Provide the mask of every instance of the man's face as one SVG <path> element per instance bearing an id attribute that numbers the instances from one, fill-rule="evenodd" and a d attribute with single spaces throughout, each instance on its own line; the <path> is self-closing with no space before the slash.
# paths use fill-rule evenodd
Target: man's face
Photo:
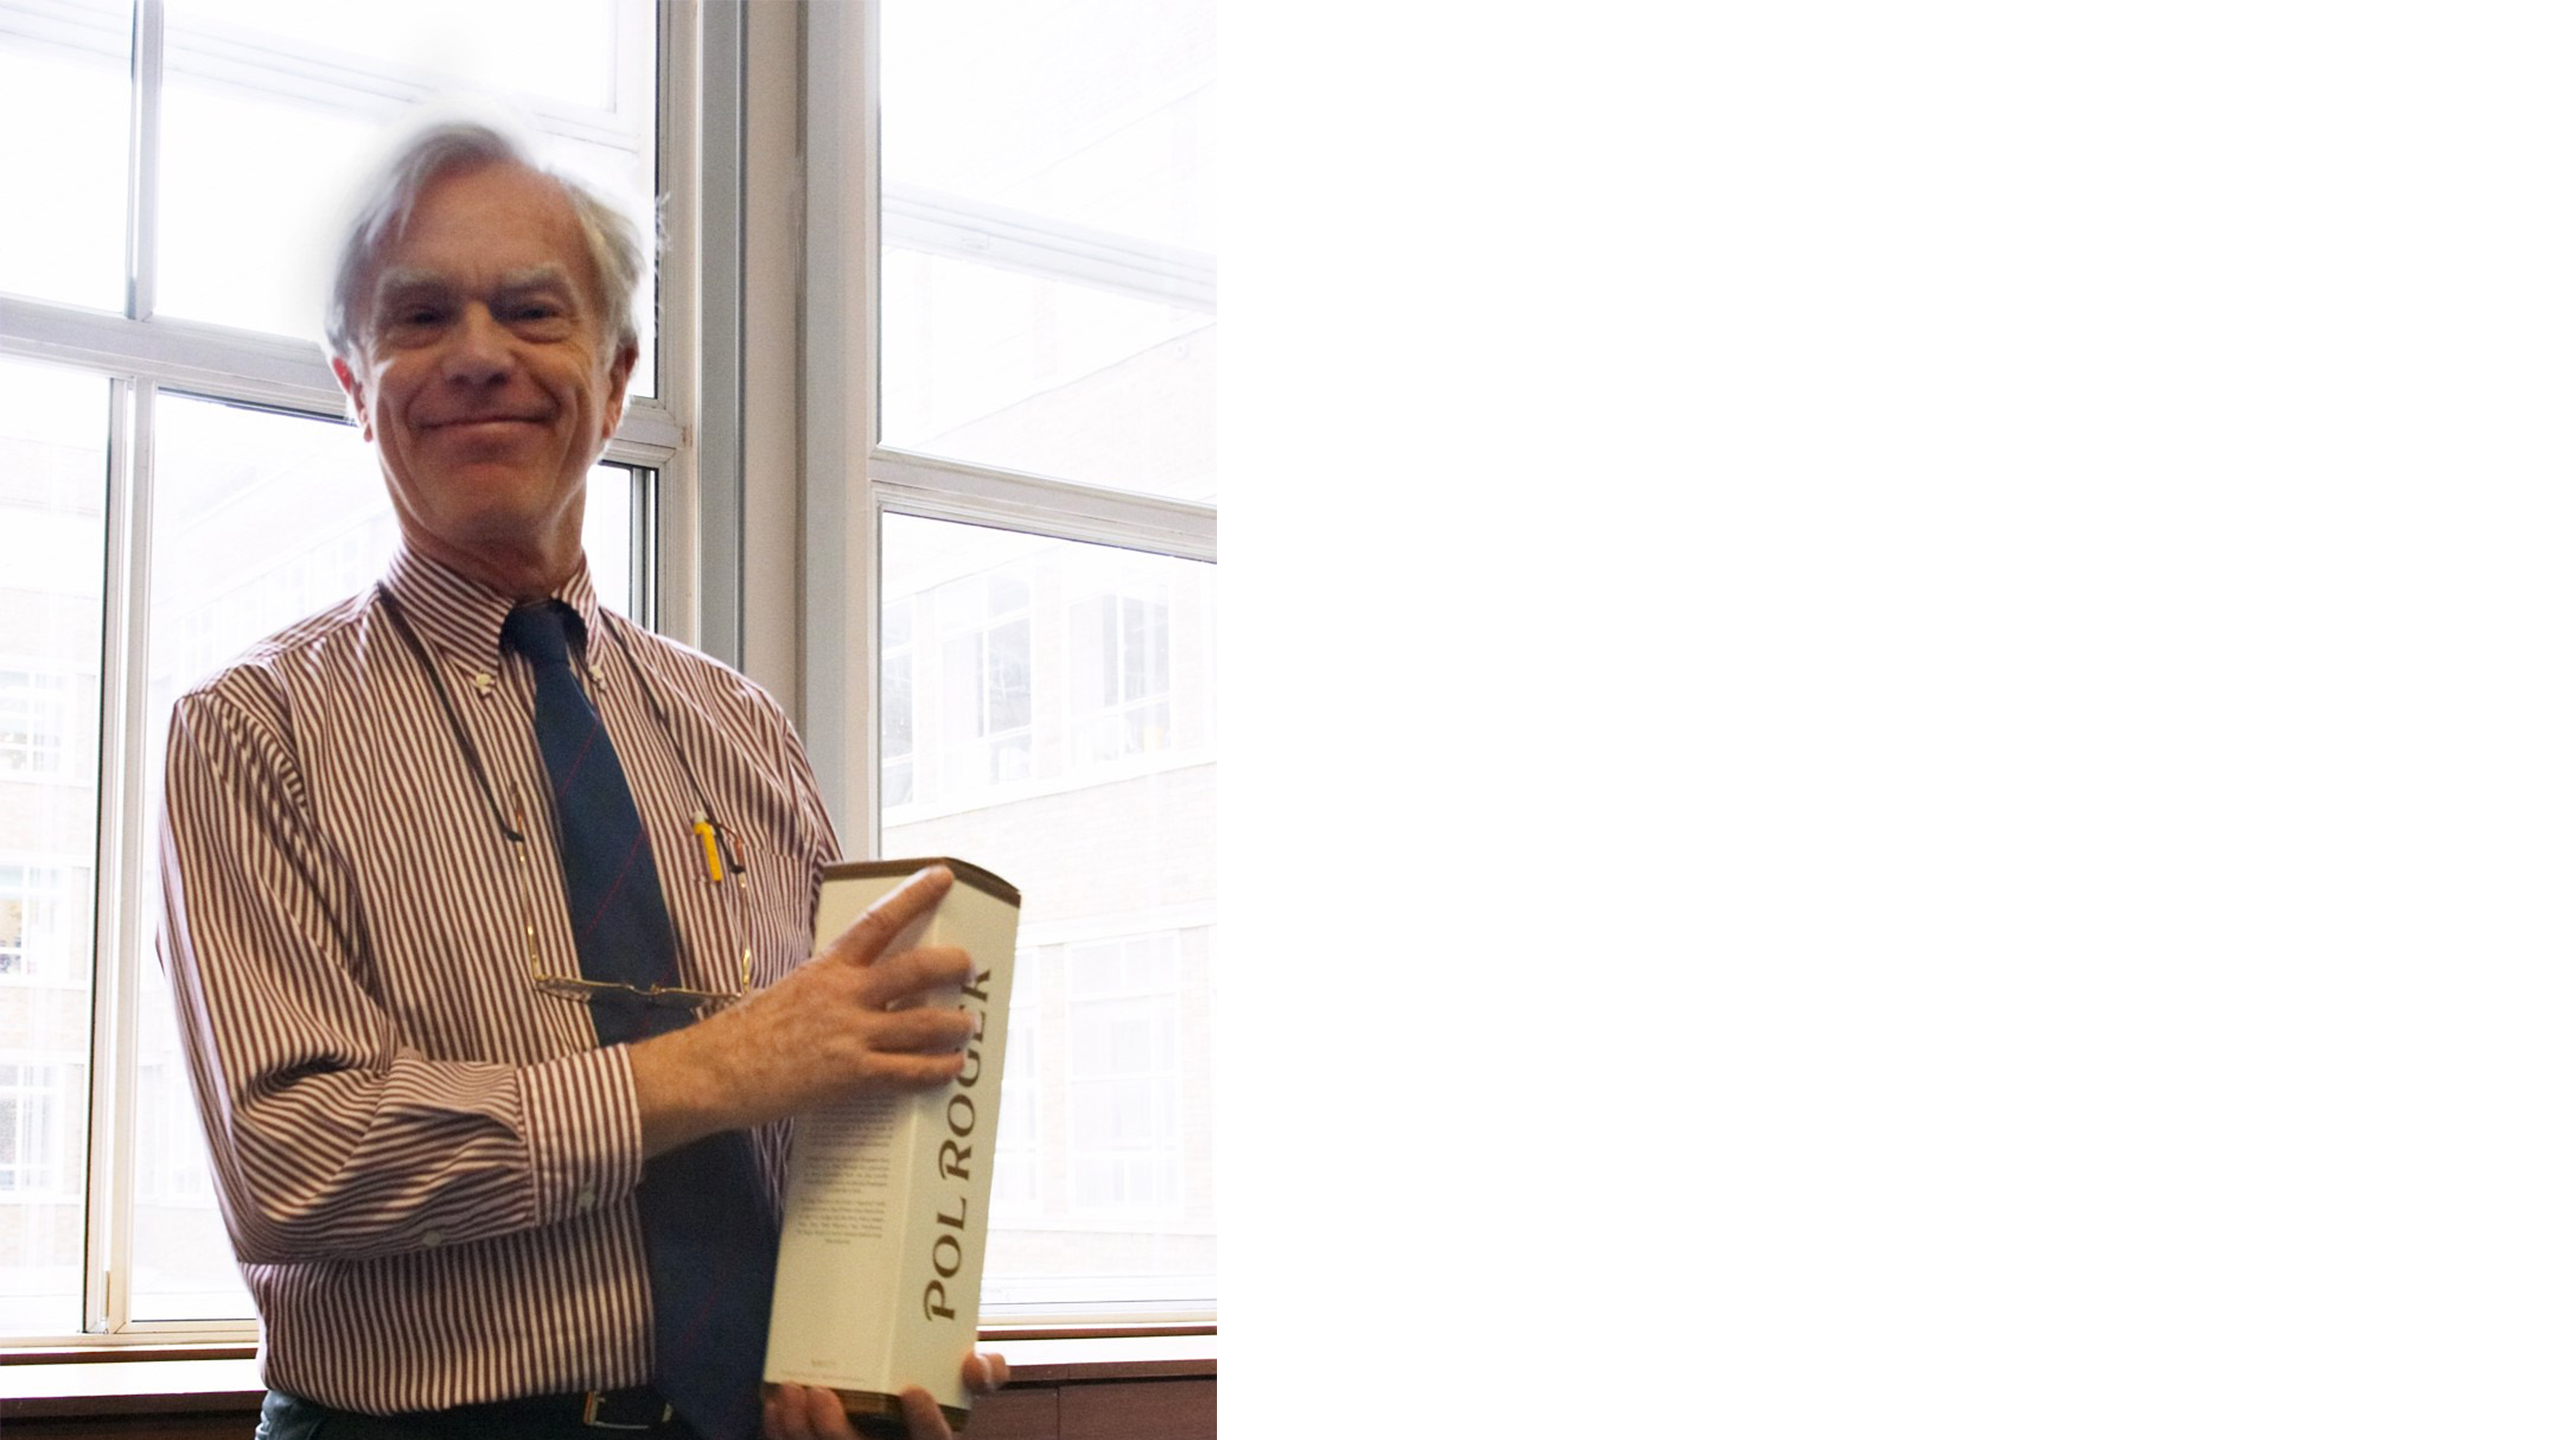
<path id="1" fill-rule="evenodd" d="M 356 328 L 364 351 L 357 367 L 334 362 L 368 441 L 375 443 L 403 534 L 414 548 L 519 595 L 539 594 L 564 577 L 579 555 L 585 477 L 619 419 L 635 350 L 609 351 L 593 268 L 569 199 L 555 182 L 517 166 L 493 165 L 439 175 L 422 193 L 405 230 L 377 258 Z"/>

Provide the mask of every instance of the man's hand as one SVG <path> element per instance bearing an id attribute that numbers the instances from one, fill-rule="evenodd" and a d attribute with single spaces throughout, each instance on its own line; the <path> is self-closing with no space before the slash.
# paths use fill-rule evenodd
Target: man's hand
<path id="1" fill-rule="evenodd" d="M 856 1432 L 833 1391 L 825 1388 L 785 1384 L 777 1386 L 765 1401 L 764 1427 L 767 1440 L 857 1440 Z M 910 1440 L 952 1440 L 952 1432 L 931 1394 L 921 1387 L 909 1387 L 899 1395 Z M 975 1396 L 990 1393 L 1006 1383 L 1010 1369 L 1001 1356 L 972 1352 L 963 1363 L 963 1383 Z"/>
<path id="2" fill-rule="evenodd" d="M 966 952 L 947 946 L 884 954 L 907 927 L 928 912 L 954 882 L 950 870 L 937 865 L 917 874 L 875 903 L 844 933 L 778 984 L 705 1021 L 635 1044 L 629 1055 L 642 1126 L 644 1155 L 654 1156 L 716 1131 L 768 1123 L 868 1089 L 930 1089 L 957 1078 L 974 1024 L 960 1007 L 923 1006 L 922 999 L 935 988 L 964 983 L 973 973 Z"/>

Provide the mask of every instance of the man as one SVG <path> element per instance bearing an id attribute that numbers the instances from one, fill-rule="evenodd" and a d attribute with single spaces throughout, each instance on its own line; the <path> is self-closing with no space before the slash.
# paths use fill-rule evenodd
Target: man
<path id="1" fill-rule="evenodd" d="M 968 1021 L 923 997 L 969 973 L 960 951 L 888 947 L 951 883 L 940 869 L 916 878 L 810 959 L 817 869 L 836 855 L 832 832 L 797 740 L 775 703 L 749 680 L 597 606 L 579 545 L 586 475 L 619 420 L 638 345 L 630 310 L 643 265 L 632 227 L 581 187 L 540 170 L 494 129 L 446 124 L 414 135 L 386 163 L 343 248 L 328 326 L 334 369 L 384 473 L 403 543 L 380 586 L 276 635 L 179 701 L 171 722 L 165 810 L 163 944 L 228 1227 L 261 1313 L 268 1401 L 262 1436 L 595 1435 L 599 1426 L 707 1436 L 851 1437 L 833 1393 L 790 1386 L 759 1402 L 762 1314 L 790 1115 L 868 1089 L 931 1088 L 957 1076 Z M 600 810 L 628 827 L 605 872 L 588 859 L 592 788 L 618 766 Z M 942 1415 L 920 1388 L 901 1397 L 911 1434 L 947 1437 Z M 968 1383 L 1001 1384 L 1002 1360 L 972 1356 Z M 607 979 L 642 951 L 660 951 L 645 979 Z"/>

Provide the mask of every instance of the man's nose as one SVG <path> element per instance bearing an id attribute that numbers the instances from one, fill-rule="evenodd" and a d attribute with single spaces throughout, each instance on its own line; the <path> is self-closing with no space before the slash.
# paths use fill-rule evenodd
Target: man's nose
<path id="1" fill-rule="evenodd" d="M 507 377 L 516 363 L 511 336 L 485 305 L 473 304 L 465 306 L 456 322 L 440 361 L 444 378 L 466 384 L 482 384 Z"/>

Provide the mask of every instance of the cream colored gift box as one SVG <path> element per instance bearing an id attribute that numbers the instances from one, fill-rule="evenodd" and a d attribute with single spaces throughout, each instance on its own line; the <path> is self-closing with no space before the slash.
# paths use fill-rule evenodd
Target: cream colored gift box
<path id="1" fill-rule="evenodd" d="M 932 1091 L 875 1095 L 797 1119 L 764 1378 L 834 1388 L 866 1430 L 891 1428 L 901 1414 L 897 1393 L 911 1384 L 928 1389 L 956 1430 L 966 1423 L 969 1401 L 960 1370 L 975 1341 L 1005 1036 L 1021 900 L 1015 887 L 979 867 L 949 858 L 845 863 L 825 870 L 815 927 L 823 944 L 911 875 L 939 863 L 952 869 L 956 882 L 932 911 L 913 924 L 883 954 L 925 946 L 958 946 L 975 962 L 974 981 L 926 1002 L 965 1006 L 979 1030 L 958 1080 Z"/>

